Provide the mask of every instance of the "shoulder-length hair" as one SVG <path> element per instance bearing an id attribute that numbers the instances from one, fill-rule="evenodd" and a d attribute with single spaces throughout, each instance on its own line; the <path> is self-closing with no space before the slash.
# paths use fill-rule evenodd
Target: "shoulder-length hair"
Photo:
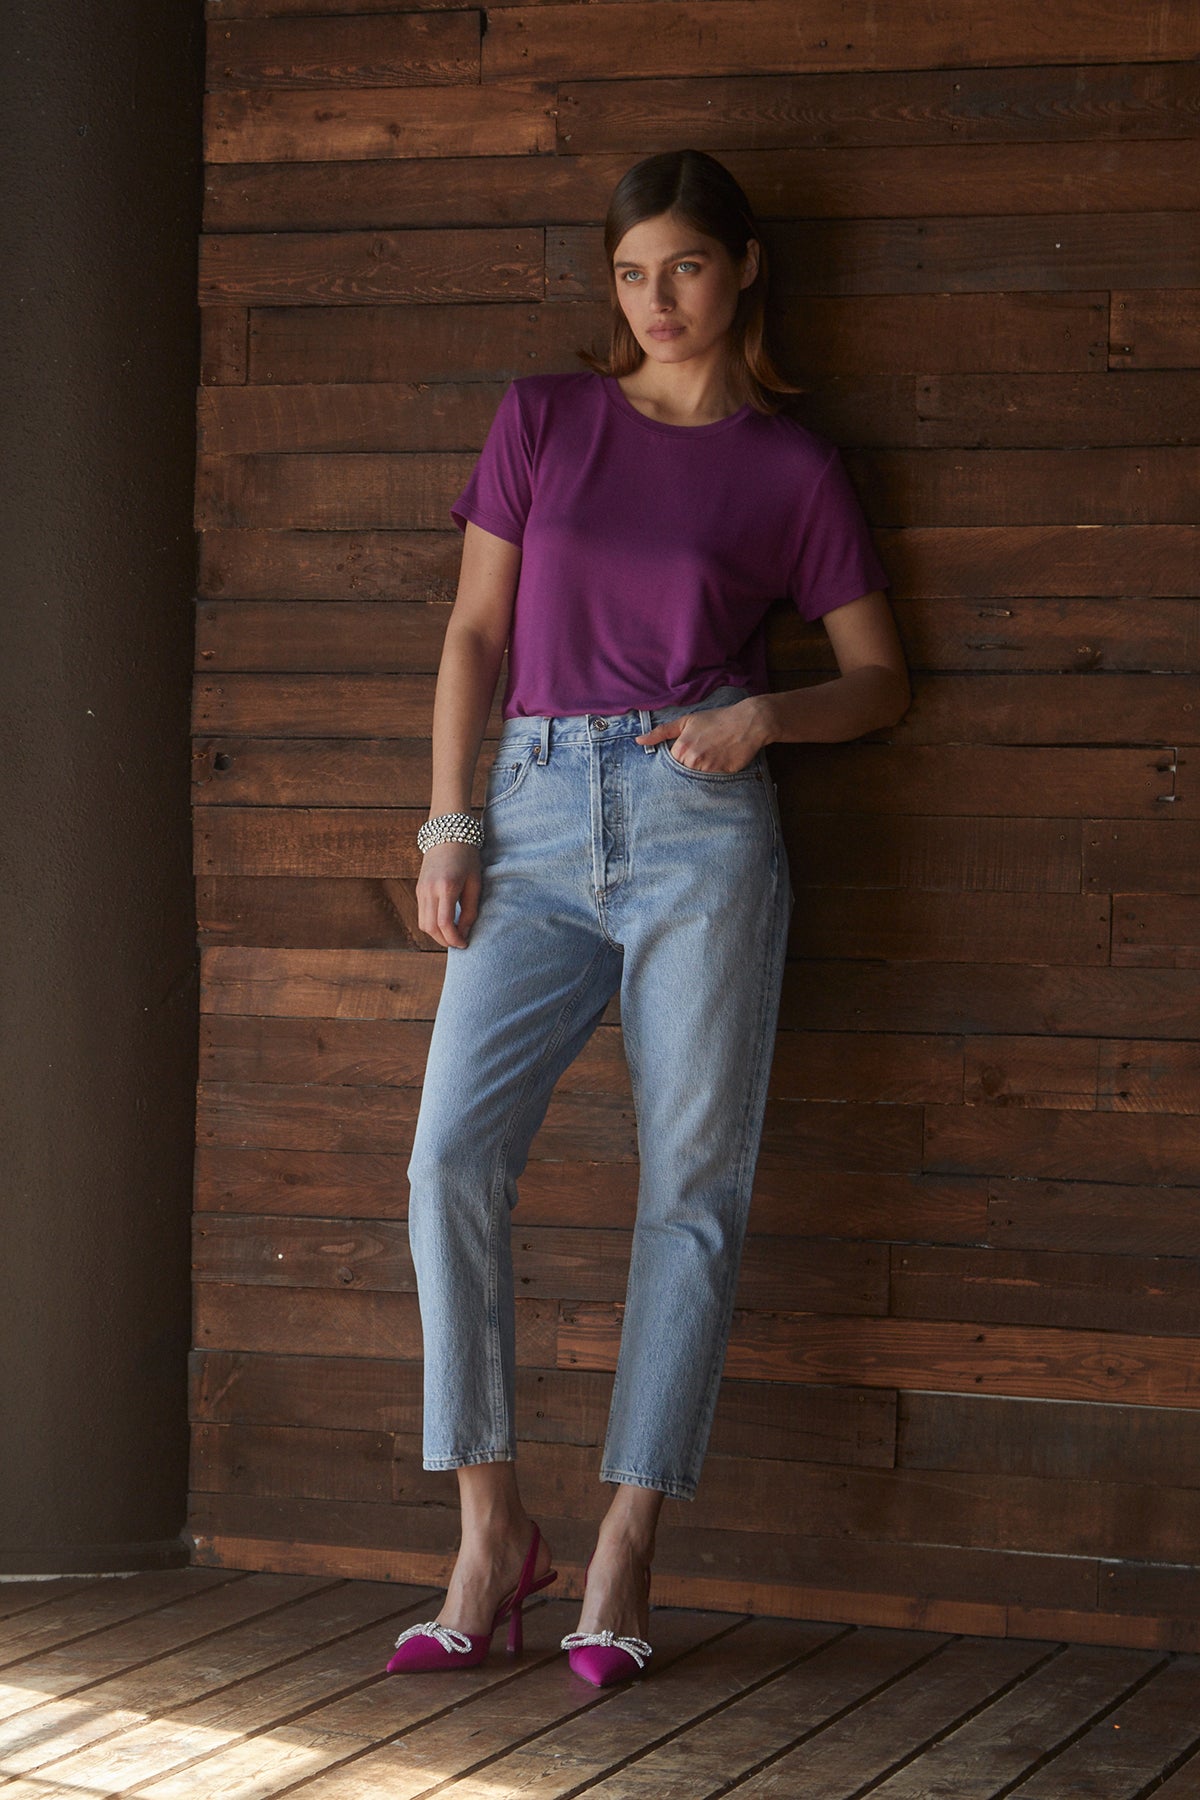
<path id="1" fill-rule="evenodd" d="M 613 264 L 615 251 L 625 234 L 640 222 L 668 212 L 722 244 L 734 262 L 741 262 L 751 237 L 760 242 L 759 267 L 754 281 L 740 293 L 728 336 L 728 381 L 739 405 L 748 403 L 764 414 L 779 412 L 785 396 L 805 392 L 782 375 L 766 345 L 767 252 L 747 197 L 738 182 L 722 164 L 705 152 L 688 148 L 652 155 L 636 163 L 622 176 L 611 197 L 604 225 L 604 247 L 612 312 L 610 346 L 606 357 L 582 347 L 575 352 L 597 374 L 620 377 L 636 370 L 646 358 L 620 307 Z"/>

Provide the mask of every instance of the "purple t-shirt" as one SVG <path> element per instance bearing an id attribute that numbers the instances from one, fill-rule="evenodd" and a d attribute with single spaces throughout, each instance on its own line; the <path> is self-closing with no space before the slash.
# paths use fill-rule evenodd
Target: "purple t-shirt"
<path id="1" fill-rule="evenodd" d="M 650 420 L 634 407 L 613 377 L 575 371 L 517 377 L 502 397 L 475 468 L 450 512 L 461 531 L 468 521 L 522 548 L 502 716 L 565 715 L 694 704 L 725 684 L 767 692 L 764 619 L 770 603 L 788 596 L 808 620 L 888 583 L 836 446 L 783 415 L 763 415 L 749 405 L 714 423 L 691 427 Z"/>

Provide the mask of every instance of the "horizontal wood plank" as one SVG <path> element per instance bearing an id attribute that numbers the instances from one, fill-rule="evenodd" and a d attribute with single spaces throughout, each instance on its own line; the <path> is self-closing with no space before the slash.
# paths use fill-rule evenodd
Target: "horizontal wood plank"
<path id="1" fill-rule="evenodd" d="M 894 965 L 865 970 L 850 961 L 792 963 L 784 975 L 780 1028 L 795 1029 L 1039 1034 L 1049 1032 L 1096 1037 L 1111 1032 L 1140 1036 L 1151 1018 L 1157 1038 L 1193 1038 L 1200 982 L 1191 970 L 1027 968 L 998 964 Z M 202 956 L 202 1010 L 269 1017 L 432 1018 L 442 981 L 442 956 L 400 951 L 335 951 L 212 946 Z"/>
<path id="2" fill-rule="evenodd" d="M 541 370 L 578 367 L 574 347 L 589 340 L 599 344 L 608 333 L 609 305 L 600 300 L 549 305 L 512 303 L 325 307 L 255 306 L 248 309 L 247 379 L 261 385 L 397 382 L 483 382 Z M 788 351 L 784 360 L 804 364 L 808 384 L 822 386 L 844 371 L 853 375 L 856 386 L 876 387 L 880 378 L 899 372 L 1080 372 L 1105 369 L 1109 306 L 1106 293 L 1018 293 L 810 296 L 780 303 L 777 335 Z M 337 229 L 345 202 L 335 187 L 327 217 L 318 216 L 315 199 L 308 202 L 314 228 Z M 230 173 L 254 181 L 257 164 Z M 280 211 L 277 229 L 295 228 L 285 211 Z M 269 212 L 261 225 L 277 223 Z"/>
<path id="3" fill-rule="evenodd" d="M 199 584 L 202 595 L 210 598 L 281 599 L 371 598 L 450 602 L 454 597 L 462 548 L 458 533 L 407 531 L 371 534 L 209 530 L 200 536 Z"/>
<path id="4" fill-rule="evenodd" d="M 954 1322 L 741 1313 L 735 1318 L 727 1364 L 728 1375 L 738 1379 L 819 1381 L 898 1388 L 934 1388 L 944 1391 L 1163 1406 L 1200 1406 L 1200 1386 L 1189 1339 L 1106 1332 Z M 620 1309 L 599 1302 L 564 1306 L 557 1332 L 557 1362 L 567 1368 L 613 1369 L 619 1336 Z"/>
<path id="5" fill-rule="evenodd" d="M 1098 1109 L 1112 1112 L 1194 1114 L 1200 1113 L 1200 1043 L 1161 1043 L 1151 1039 L 1135 1040 L 1105 1040 L 1101 1043 L 1098 1070 Z"/>
<path id="6" fill-rule="evenodd" d="M 717 155 L 752 149 L 786 152 L 805 140 L 820 145 L 824 153 L 850 146 L 954 145 L 956 151 L 977 144 L 1030 142 L 1040 147 L 1094 141 L 1110 144 L 1127 139 L 1191 138 L 1195 135 L 1194 74 L 1187 62 L 1072 62 L 1067 65 L 974 67 L 882 70 L 857 66 L 843 71 L 807 70 L 801 75 L 773 75 L 757 67 L 748 76 L 691 75 L 621 79 L 608 72 L 558 81 L 559 141 L 573 155 L 615 150 L 642 155 L 688 143 Z"/>
<path id="7" fill-rule="evenodd" d="M 1041 1180 L 1024 1177 L 989 1179 L 987 1240 L 996 1244 L 1032 1248 L 1102 1250 L 1114 1255 L 1141 1254 L 1200 1257 L 1200 1189 L 1183 1185 L 1153 1185 Z"/>
<path id="8" fill-rule="evenodd" d="M 981 13 L 967 0 L 948 0 L 933 14 L 907 0 L 882 15 L 864 14 L 848 26 L 841 9 L 828 1 L 799 15 L 782 0 L 670 0 L 655 5 L 633 0 L 621 7 L 519 6 L 497 8 L 484 47 L 483 70 L 485 82 L 525 75 L 584 76 L 601 67 L 609 78 L 817 71 L 836 69 L 967 67 L 983 64 L 1075 64 L 1082 43 L 1092 61 L 1155 62 L 1200 53 L 1200 25 L 1180 0 L 1169 0 L 1150 18 L 1091 0 L 1066 0 L 1051 20 L 1031 21 L 1020 9 Z"/>
<path id="9" fill-rule="evenodd" d="M 218 89 L 206 97 L 204 120 L 204 156 L 210 164 L 302 161 L 313 162 L 370 157 L 429 157 L 478 154 L 508 155 L 550 152 L 554 143 L 553 88 L 546 83 L 517 79 L 485 88 L 462 81 L 451 86 L 294 88 L 254 87 Z"/>
<path id="10" fill-rule="evenodd" d="M 193 1233 L 193 1280 L 274 1287 L 412 1293 L 417 1289 L 404 1221 L 292 1219 L 255 1215 L 205 1214 L 197 1219 Z M 875 1313 L 887 1311 L 888 1257 L 886 1246 L 751 1235 L 746 1240 L 740 1270 L 739 1303 L 748 1307 Z M 521 1226 L 511 1236 L 516 1291 L 528 1299 L 622 1299 L 626 1289 L 631 1241 L 628 1231 Z"/>
<path id="11" fill-rule="evenodd" d="M 480 382 L 510 379 L 515 375 L 576 366 L 575 347 L 592 339 L 598 344 L 607 336 L 610 313 L 608 300 L 547 307 L 539 298 L 521 301 L 441 302 L 434 306 L 391 301 L 382 304 L 293 306 L 268 304 L 249 308 L 248 379 L 261 385 Z M 1100 320 L 1079 311 L 1079 298 L 1049 297 L 1075 309 L 1061 333 L 1029 323 L 1036 345 L 1060 337 L 1066 340 L 1067 367 L 1104 367 L 1103 343 L 1107 332 L 1107 295 L 1082 297 L 1103 309 Z M 1098 346 L 1095 358 L 1079 365 L 1074 341 L 1081 333 Z M 332 232 L 343 226 L 340 201 L 324 224 Z M 408 179 L 411 165 L 399 172 Z"/>
<path id="12" fill-rule="evenodd" d="M 479 80 L 479 15 L 471 11 L 422 13 L 415 11 L 387 17 L 232 20 L 207 34 L 207 89 L 267 87 L 277 91 L 311 88 L 368 88 L 463 84 Z"/>
<path id="13" fill-rule="evenodd" d="M 987 1179 L 911 1175 L 901 1172 L 801 1166 L 769 1153 L 759 1158 L 751 1208 L 752 1230 L 884 1241 L 984 1242 L 989 1240 Z M 199 1212 L 252 1212 L 290 1217 L 404 1218 L 407 1210 L 406 1156 L 401 1152 L 325 1151 L 198 1145 L 196 1159 L 196 1205 Z M 520 1223 L 591 1226 L 633 1226 L 637 1184 L 637 1165 L 531 1161 L 520 1180 Z M 1056 1213 L 1048 1206 L 1036 1217 L 1043 1230 L 1085 1231 L 1086 1212 L 1066 1213 L 1065 1206 Z M 1190 1229 L 1180 1206 L 1162 1224 L 1168 1250 Z M 1008 1216 L 997 1199 L 994 1242 L 1032 1224 Z M 1117 1221 L 1128 1231 L 1137 1230 L 1133 1201 L 1123 1215 L 1114 1200 Z M 1143 1210 L 1143 1234 L 1134 1247 L 1158 1250 L 1159 1240 L 1146 1241 Z M 1119 1189 L 1120 1195 L 1138 1194 L 1144 1190 Z"/>
<path id="14" fill-rule="evenodd" d="M 740 1460 L 710 1453 L 696 1498 L 687 1509 L 690 1528 L 805 1538 L 837 1508 L 841 1519 L 866 1541 L 927 1546 L 932 1531 L 946 1546 L 999 1548 L 1078 1556 L 1127 1556 L 1139 1528 L 1146 1534 L 1141 1548 L 1163 1561 L 1177 1560 L 1200 1509 L 1198 1490 L 1170 1486 L 1152 1515 L 1147 1512 L 1148 1489 L 1134 1482 L 1048 1480 L 1000 1471 L 940 1470 L 936 1489 L 924 1470 L 791 1463 L 786 1478 L 747 1485 Z M 358 1503 L 366 1511 L 387 1503 L 383 1481 L 383 1440 L 388 1434 L 292 1427 L 198 1424 L 194 1493 L 292 1503 L 304 1500 Z M 595 1483 L 596 1450 L 587 1444 L 527 1442 L 522 1449 L 523 1480 L 530 1508 L 540 1516 L 587 1516 Z M 391 1465 L 391 1502 L 398 1507 L 441 1509 L 454 1518 L 454 1472 L 423 1470 L 419 1438 L 396 1434 Z M 288 1478 L 303 1470 L 311 1491 L 298 1493 Z M 1140 1503 L 1142 1518 L 1131 1526 L 1129 1512 Z"/>
<path id="15" fill-rule="evenodd" d="M 1115 291 L 1111 296 L 1109 367 L 1124 369 L 1193 369 L 1200 365 L 1200 291 L 1194 288 L 1159 291 Z"/>
<path id="16" fill-rule="evenodd" d="M 376 1359 L 193 1351 L 190 1378 L 192 1417 L 207 1423 L 338 1428 L 351 1417 L 359 1430 L 416 1434 L 421 1428 L 422 1372 L 417 1363 L 392 1365 Z M 710 1447 L 720 1454 L 888 1467 L 893 1461 L 896 1397 L 881 1390 L 724 1382 L 718 1398 Z M 599 1372 L 522 1368 L 517 1373 L 518 1435 L 524 1440 L 599 1445 L 604 1439 L 612 1380 Z"/>
<path id="17" fill-rule="evenodd" d="M 533 229 L 481 228 L 477 230 L 385 233 L 336 233 L 206 234 L 200 239 L 199 303 L 269 302 L 274 305 L 343 304 L 400 300 L 430 305 L 446 301 L 535 299 L 542 295 L 542 232 Z"/>
<path id="18" fill-rule="evenodd" d="M 1134 967 L 1200 968 L 1200 895 L 1138 894 L 1113 895 L 1113 939 L 1112 960 L 1115 965 Z"/>
<path id="19" fill-rule="evenodd" d="M 389 738 L 352 741 L 323 739 L 279 740 L 251 737 L 199 738 L 193 745 L 193 798 L 197 805 L 279 805 L 284 806 L 427 805 L 431 770 L 429 740 Z M 494 741 L 484 742 L 476 768 L 472 804 L 482 805 L 486 776 L 494 754 Z M 1094 793 L 1087 814 L 1094 812 Z"/>
<path id="20" fill-rule="evenodd" d="M 1101 1043 L 1087 1038 L 1010 1035 L 967 1039 L 964 1052 L 964 1098 L 969 1104 L 990 1103 L 1006 1106 L 1048 1106 L 1060 1109 L 1094 1110 L 1099 1106 Z"/>
<path id="21" fill-rule="evenodd" d="M 201 339 L 199 379 L 202 387 L 212 384 L 239 384 L 247 379 L 248 335 L 248 312 L 245 307 L 213 305 L 201 309 Z"/>
<path id="22" fill-rule="evenodd" d="M 717 153 L 742 186 L 761 221 L 825 218 L 1058 214 L 1068 212 L 1192 210 L 1200 203 L 1200 187 L 1189 142 L 1157 137 L 1100 142 L 966 143 L 947 121 L 929 144 L 798 147 L 795 136 L 774 148 L 738 148 Z M 631 161 L 628 152 L 577 153 L 570 132 L 561 136 L 562 153 L 555 156 L 472 155 L 329 161 L 228 162 L 210 164 L 204 193 L 207 230 L 379 229 L 479 224 L 591 224 L 603 218 L 609 195 Z M 324 85 L 320 62 L 297 61 L 266 84 L 277 90 Z M 416 59 L 408 85 L 443 81 L 442 64 Z M 796 114 L 795 83 L 773 121 Z M 737 82 L 695 84 L 717 106 L 714 88 L 745 87 Z M 376 86 L 387 85 L 393 68 L 385 46 L 384 78 Z M 704 128 L 686 141 L 721 134 Z"/>
<path id="23" fill-rule="evenodd" d="M 896 816 L 887 814 L 809 815 L 786 805 L 785 835 L 795 863 L 793 887 L 905 888 L 952 892 L 1054 893 L 1065 901 L 1083 899 L 1088 919 L 1104 919 L 1107 951 L 1107 913 L 1095 883 L 1080 897 L 1081 826 L 1074 820 Z M 414 834 L 427 808 L 236 807 L 204 808 L 196 820 L 196 869 L 201 874 L 302 875 L 388 879 L 415 878 L 421 865 Z"/>
<path id="24" fill-rule="evenodd" d="M 1194 1325 L 1200 1293 L 1200 1269 L 1184 1258 L 1140 1258 L 1113 1254 L 914 1246 L 897 1249 L 893 1255 L 889 1310 L 896 1317 L 982 1320 L 990 1322 L 1188 1336 Z"/>
<path id="25" fill-rule="evenodd" d="M 1028 1475 L 1048 1479 L 1156 1479 L 1168 1485 L 1200 1486 L 1200 1413 L 1186 1409 L 1093 1403 L 1088 1405 L 1051 1400 L 909 1392 L 899 1396 L 897 1420 L 897 1461 L 901 1466 L 931 1470 L 953 1469 Z"/>
<path id="26" fill-rule="evenodd" d="M 1136 213 L 1103 216 L 1062 213 L 1014 217 L 1003 214 L 950 219 L 930 215 L 902 219 L 817 220 L 777 224 L 770 232 L 774 284 L 782 294 L 1007 291 L 1021 287 L 1055 291 L 1108 288 L 1194 287 L 1200 215 L 1194 212 Z M 593 227 L 554 226 L 546 230 L 546 299 L 599 298 L 607 281 L 599 232 Z M 695 0 L 710 12 L 723 0 Z"/>
<path id="27" fill-rule="evenodd" d="M 910 388 L 899 380 L 818 374 L 800 408 L 843 444 L 1002 449 L 1041 445 L 1063 456 L 1059 469 L 1067 470 L 1077 446 L 1131 448 L 1196 442 L 1195 406 L 1200 390 L 1200 378 L 1191 371 L 1132 370 L 1101 373 L 1030 371 L 977 373 L 957 370 L 940 373 L 921 371 Z M 1088 518 L 1072 506 L 1068 515 L 1075 524 L 1087 524 Z M 1102 456 L 1092 464 L 1099 475 L 1105 465 Z"/>
<path id="28" fill-rule="evenodd" d="M 1120 821 L 1096 820 L 1085 826 L 1083 876 L 1085 888 L 1090 892 L 1163 893 L 1178 897 L 1200 895 L 1200 825 L 1173 815 L 1160 821 Z"/>
<path id="29" fill-rule="evenodd" d="M 1194 448 L 1105 450 L 911 450 L 851 455 L 846 459 L 869 522 L 877 528 L 898 528 L 910 522 L 932 527 L 1075 525 L 1191 525 L 1200 454 Z M 430 529 L 443 526 L 452 503 L 470 476 L 473 459 L 463 454 L 309 453 L 302 440 L 290 451 L 200 458 L 197 474 L 197 519 L 201 527 L 224 529 L 302 528 L 311 530 Z M 272 409 L 286 432 L 282 407 Z M 403 431 L 402 420 L 394 420 L 390 430 Z"/>
<path id="30" fill-rule="evenodd" d="M 420 1322 L 415 1295 L 389 1292 L 334 1292 L 209 1283 L 197 1285 L 195 1297 L 195 1345 L 201 1349 L 260 1351 L 283 1355 L 290 1354 L 369 1357 L 419 1362 L 421 1354 Z M 536 1300 L 517 1300 L 518 1357 L 522 1362 L 540 1367 L 555 1364 L 556 1310 Z"/>
<path id="31" fill-rule="evenodd" d="M 854 301 L 811 300 L 797 307 L 794 333 L 806 346 L 795 367 L 808 386 L 783 412 L 840 443 L 870 520 L 880 528 L 916 520 L 925 526 L 987 524 L 1191 523 L 1178 498 L 1194 475 L 1200 372 L 1151 369 L 1087 373 L 1028 370 L 999 374 L 954 370 L 843 375 L 817 364 L 810 320 L 834 331 L 854 329 L 853 308 L 860 308 L 864 334 L 872 330 L 869 297 Z M 439 498 L 440 512 L 428 523 L 447 527 L 449 507 L 479 450 L 506 386 L 506 380 L 371 380 L 283 383 L 276 377 L 240 386 L 204 386 L 198 396 L 204 499 L 214 510 L 210 528 L 254 527 L 233 512 L 239 488 L 255 477 L 266 495 L 291 479 L 294 505 L 302 506 L 306 489 L 325 483 L 369 506 L 388 477 L 417 473 Z M 945 298 L 921 301 L 914 323 L 928 335 Z M 368 528 L 379 521 L 366 514 L 339 523 L 316 516 L 322 529 Z M 1058 503 L 1060 512 L 1044 518 L 1031 511 L 1039 499 Z M 911 367 L 917 347 L 910 340 L 904 357 L 888 356 Z M 256 457 L 254 462 L 213 465 L 217 457 Z M 960 321 L 947 315 L 944 328 L 960 341 Z M 400 529 L 408 521 L 399 513 L 385 521 Z M 290 466 L 302 454 L 314 460 Z"/>
<path id="32" fill-rule="evenodd" d="M 1195 1128 L 1189 1119 L 1165 1114 L 1091 1113 L 1047 1109 L 931 1106 L 925 1109 L 925 1168 L 939 1172 L 1147 1183 L 1195 1184 L 1200 1181 L 1200 1149 Z"/>
<path id="33" fill-rule="evenodd" d="M 431 1030 L 425 1021 L 263 1018 L 209 1014 L 201 1021 L 199 1048 L 203 1080 L 322 1085 L 420 1086 Z M 961 1098 L 963 1085 L 963 1046 L 960 1040 L 934 1035 L 786 1031 L 777 1034 L 770 1078 L 772 1097 L 799 1099 L 897 1101 Z M 631 1085 L 618 1025 L 602 1023 L 559 1080 L 556 1091 L 629 1094 Z"/>
<path id="34" fill-rule="evenodd" d="M 1100 791 L 1108 818 L 1156 816 L 1186 761 L 1154 749 L 862 744 L 775 745 L 768 754 L 790 807 L 799 816 L 816 812 L 844 817 L 869 805 L 872 815 L 1092 819 Z M 193 758 L 193 795 L 197 805 L 418 806 L 428 803 L 429 743 L 421 739 L 277 739 L 229 736 L 197 738 Z M 485 740 L 476 772 L 475 804 L 482 803 L 484 778 L 494 753 L 493 741 Z M 1122 904 L 1137 906 L 1140 897 L 1122 896 Z"/>
<path id="35" fill-rule="evenodd" d="M 1017 894 L 831 888 L 798 891 L 788 946 L 797 955 L 850 959 L 976 963 L 986 957 L 1024 967 L 1043 958 L 1057 965 L 1108 965 L 1110 929 L 1108 903 L 1085 905 L 1080 897 L 1031 891 Z"/>

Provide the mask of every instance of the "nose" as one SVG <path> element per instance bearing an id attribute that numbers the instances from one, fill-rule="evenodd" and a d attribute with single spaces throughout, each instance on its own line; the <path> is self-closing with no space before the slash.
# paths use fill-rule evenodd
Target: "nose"
<path id="1" fill-rule="evenodd" d="M 673 294 L 668 278 L 663 275 L 652 279 L 650 306 L 653 312 L 671 311 L 674 305 Z"/>

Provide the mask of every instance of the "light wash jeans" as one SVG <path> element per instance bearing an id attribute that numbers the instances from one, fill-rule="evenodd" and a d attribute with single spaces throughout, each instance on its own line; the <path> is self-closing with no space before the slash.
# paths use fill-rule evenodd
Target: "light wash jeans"
<path id="1" fill-rule="evenodd" d="M 638 1126 L 640 1186 L 620 1349 L 600 1477 L 692 1498 L 705 1452 L 725 1353 L 765 1102 L 793 898 L 773 781 L 763 755 L 734 774 L 690 772 L 670 754 L 669 744 L 639 746 L 635 735 L 671 718 L 741 699 L 745 690 L 726 686 L 691 708 L 506 721 L 486 792 L 481 906 L 466 948 L 448 950 L 411 1160 L 410 1230 L 424 1337 L 424 1467 L 442 1469 L 515 1458 L 514 1319 L 509 1217 L 529 1148 L 558 1077 L 581 1050 L 617 989 Z"/>

